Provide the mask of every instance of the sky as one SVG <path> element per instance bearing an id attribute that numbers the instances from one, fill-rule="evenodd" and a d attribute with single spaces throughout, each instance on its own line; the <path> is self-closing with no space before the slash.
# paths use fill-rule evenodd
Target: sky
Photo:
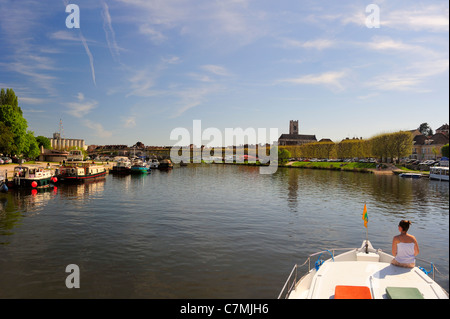
<path id="1" fill-rule="evenodd" d="M 84 139 L 87 145 L 125 144 L 132 145 L 139 141 L 147 145 L 172 145 L 178 141 L 169 139 L 175 128 L 184 128 L 193 134 L 194 120 L 201 120 L 201 130 L 216 128 L 224 134 L 226 128 L 278 129 L 279 135 L 289 132 L 289 120 L 299 120 L 299 134 L 316 135 L 316 139 L 329 138 L 336 142 L 348 137 L 368 138 L 382 133 L 416 129 L 425 121 L 434 130 L 449 121 L 449 1 L 420 1 L 402 0 L 382 1 L 276 0 L 63 0 L 35 1 L 0 0 L 0 88 L 14 88 L 29 127 L 35 134 L 50 137 L 62 127 L 63 137 Z M 79 28 L 67 28 L 76 21 L 66 9 L 67 4 L 76 4 L 79 9 Z"/>

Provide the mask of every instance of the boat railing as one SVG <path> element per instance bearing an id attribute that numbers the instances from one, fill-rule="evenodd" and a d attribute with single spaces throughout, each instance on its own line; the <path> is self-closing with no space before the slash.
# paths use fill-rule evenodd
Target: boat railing
<path id="1" fill-rule="evenodd" d="M 314 253 L 308 256 L 305 262 L 301 265 L 295 264 L 278 297 L 278 299 L 284 298 L 288 297 L 292 290 L 294 290 L 297 282 L 298 274 L 300 268 L 308 264 L 308 271 L 305 273 L 309 273 L 311 270 L 311 258 L 321 254 L 326 253 L 330 253 L 333 259 L 336 251 L 345 250 L 356 250 L 359 248 L 335 248 L 333 249 L 325 250 Z"/>

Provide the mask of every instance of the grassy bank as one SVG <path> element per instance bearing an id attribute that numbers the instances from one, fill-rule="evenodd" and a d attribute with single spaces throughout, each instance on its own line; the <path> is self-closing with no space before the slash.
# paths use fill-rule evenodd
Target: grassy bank
<path id="1" fill-rule="evenodd" d="M 376 169 L 376 163 L 370 163 L 348 162 L 294 162 L 289 166 L 298 168 L 321 169 L 337 170 L 348 171 L 353 171 L 368 172 L 372 169 Z"/>

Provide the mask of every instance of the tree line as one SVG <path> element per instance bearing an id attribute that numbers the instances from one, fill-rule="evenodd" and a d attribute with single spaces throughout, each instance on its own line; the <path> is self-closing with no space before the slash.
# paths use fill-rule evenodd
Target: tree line
<path id="1" fill-rule="evenodd" d="M 387 159 L 398 159 L 411 155 L 413 143 L 413 136 L 411 132 L 407 131 L 400 131 L 393 133 L 385 133 L 377 135 L 369 139 L 345 139 L 338 143 L 335 143 L 331 141 L 317 142 L 296 146 L 279 146 L 280 149 L 284 149 L 289 153 L 290 157 L 299 158 L 347 159 L 350 158 L 377 158 L 383 161 Z M 284 153 L 285 158 L 288 154 Z"/>
<path id="2" fill-rule="evenodd" d="M 48 139 L 42 136 L 35 137 L 34 132 L 28 129 L 28 122 L 23 116 L 23 112 L 18 103 L 18 98 L 13 90 L 14 89 L 6 89 L 2 88 L 0 91 L 0 153 L 5 155 L 29 158 L 37 158 L 40 154 L 40 145 L 43 143 L 47 143 Z"/>

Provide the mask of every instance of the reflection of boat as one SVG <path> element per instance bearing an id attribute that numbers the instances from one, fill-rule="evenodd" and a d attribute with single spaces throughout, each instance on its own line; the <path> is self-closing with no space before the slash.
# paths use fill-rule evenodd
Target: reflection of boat
<path id="1" fill-rule="evenodd" d="M 433 166 L 431 167 L 430 168 L 430 179 L 438 180 L 449 181 L 449 167 L 437 166 Z"/>
<path id="2" fill-rule="evenodd" d="M 363 241 L 361 248 L 344 248 L 345 252 L 338 255 L 333 255 L 337 249 L 327 250 L 310 255 L 305 263 L 301 266 L 295 265 L 278 298 L 301 299 L 385 299 L 390 298 L 395 299 L 399 298 L 404 299 L 416 298 L 449 299 L 448 293 L 432 279 L 428 275 L 426 270 L 420 267 L 406 268 L 395 266 L 391 264 L 393 256 L 373 248 L 369 241 Z M 319 255 L 314 267 L 297 281 L 298 268 L 308 263 L 309 268 L 311 257 Z M 330 253 L 331 258 L 325 261 L 320 260 L 320 255 Z M 431 271 L 436 267 L 431 263 Z"/>
<path id="3" fill-rule="evenodd" d="M 6 180 L 5 176 L 1 175 L 0 176 L 0 192 L 7 192 L 8 190 L 8 188 L 6 184 Z"/>
<path id="4" fill-rule="evenodd" d="M 8 179 L 7 184 L 8 187 L 21 188 L 39 188 L 50 187 L 51 182 L 57 182 L 52 171 L 48 169 L 41 167 L 28 166 L 24 165 L 21 165 L 14 168 L 14 171 L 12 180 Z"/>
<path id="5" fill-rule="evenodd" d="M 131 173 L 134 174 L 146 174 L 150 172 L 151 170 L 149 164 L 141 160 L 135 160 L 132 165 L 131 168 Z"/>
<path id="6" fill-rule="evenodd" d="M 161 170 L 166 170 L 171 169 L 173 168 L 173 164 L 170 159 L 165 159 L 163 160 L 159 163 L 159 167 L 157 167 Z"/>
<path id="7" fill-rule="evenodd" d="M 417 173 L 403 173 L 399 174 L 399 177 L 408 178 L 421 178 L 422 176 L 421 174 Z"/>
<path id="8" fill-rule="evenodd" d="M 110 171 L 111 173 L 116 174 L 127 174 L 131 173 L 131 163 L 129 159 L 125 157 L 121 157 L 121 158 L 116 159 L 116 163 Z"/>
<path id="9" fill-rule="evenodd" d="M 105 166 L 86 163 L 79 165 L 65 165 L 58 168 L 56 173 L 59 181 L 64 182 L 81 182 L 89 180 L 104 178 L 106 175 L 106 171 Z"/>

